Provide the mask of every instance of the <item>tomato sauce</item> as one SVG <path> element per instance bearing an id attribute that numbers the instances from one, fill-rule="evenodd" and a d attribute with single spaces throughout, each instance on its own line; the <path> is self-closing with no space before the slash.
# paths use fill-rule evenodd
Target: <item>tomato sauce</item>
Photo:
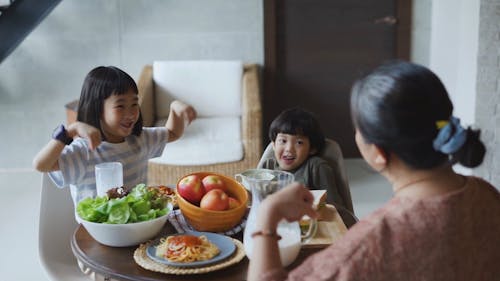
<path id="1" fill-rule="evenodd" d="M 196 236 L 190 235 L 176 235 L 178 236 L 174 236 L 170 241 L 172 244 L 177 245 L 185 245 L 186 247 L 190 247 L 194 246 L 199 245 L 201 244 L 201 240 Z"/>

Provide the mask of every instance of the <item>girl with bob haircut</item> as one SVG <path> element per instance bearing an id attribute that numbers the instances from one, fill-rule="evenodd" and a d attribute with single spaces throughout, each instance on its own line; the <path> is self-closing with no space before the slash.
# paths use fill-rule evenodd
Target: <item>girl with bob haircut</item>
<path id="1" fill-rule="evenodd" d="M 174 141 L 181 137 L 186 126 L 196 118 L 196 112 L 191 106 L 179 101 L 173 101 L 170 106 L 170 114 L 164 127 L 142 127 L 142 119 L 140 111 L 137 85 L 129 75 L 117 67 L 109 66 L 100 66 L 91 70 L 85 78 L 78 105 L 77 121 L 66 127 L 60 124 L 53 133 L 51 141 L 34 157 L 33 164 L 39 172 L 47 172 L 56 185 L 61 188 L 70 186 L 73 199 L 75 205 L 85 197 L 96 197 L 96 184 L 94 168 L 96 164 L 104 162 L 121 162 L 123 166 L 124 186 L 130 188 L 147 181 L 147 165 L 148 159 L 160 156 L 167 142 Z"/>
<path id="2" fill-rule="evenodd" d="M 352 117 L 356 131 L 356 142 L 365 161 L 391 183 L 394 195 L 386 204 L 351 227 L 343 237 L 327 248 L 311 256 L 291 271 L 286 272 L 280 263 L 276 227 L 281 218 L 291 221 L 299 220 L 303 215 L 318 217 L 312 206 L 313 195 L 303 185 L 295 183 L 264 199 L 259 210 L 259 218 L 253 240 L 254 247 L 247 280 L 482 280 L 496 280 L 500 274 L 500 268 L 496 263 L 500 258 L 500 244 L 498 240 L 500 233 L 500 195 L 497 189 L 483 179 L 457 174 L 452 168 L 453 163 L 459 163 L 467 167 L 475 167 L 481 164 L 486 150 L 479 138 L 479 131 L 463 127 L 458 119 L 452 115 L 453 107 L 445 88 L 437 76 L 425 67 L 407 62 L 396 61 L 382 65 L 354 83 L 351 94 L 351 105 Z"/>

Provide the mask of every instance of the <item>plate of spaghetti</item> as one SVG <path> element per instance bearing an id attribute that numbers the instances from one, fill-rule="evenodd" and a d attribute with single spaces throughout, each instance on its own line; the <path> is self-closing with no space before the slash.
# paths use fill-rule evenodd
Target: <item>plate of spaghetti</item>
<path id="1" fill-rule="evenodd" d="M 216 263 L 225 259 L 233 254 L 236 248 L 235 244 L 230 237 L 214 233 L 206 232 L 194 232 L 172 235 L 160 238 L 153 242 L 146 250 L 148 257 L 157 262 L 171 266 L 182 267 L 195 267 L 204 266 Z"/>

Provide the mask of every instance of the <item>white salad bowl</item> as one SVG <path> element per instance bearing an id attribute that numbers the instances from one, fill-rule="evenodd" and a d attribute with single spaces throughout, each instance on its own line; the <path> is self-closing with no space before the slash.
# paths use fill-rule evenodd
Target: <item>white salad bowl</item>
<path id="1" fill-rule="evenodd" d="M 167 220 L 168 213 L 160 217 L 151 220 L 139 222 L 122 224 L 115 224 L 99 223 L 87 221 L 80 218 L 82 224 L 92 237 L 101 244 L 114 247 L 121 247 L 134 246 L 147 241 L 159 234 Z"/>

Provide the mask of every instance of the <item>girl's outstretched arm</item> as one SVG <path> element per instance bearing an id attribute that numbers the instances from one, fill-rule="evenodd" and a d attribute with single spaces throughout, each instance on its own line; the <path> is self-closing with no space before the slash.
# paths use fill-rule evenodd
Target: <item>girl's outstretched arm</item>
<path id="1" fill-rule="evenodd" d="M 53 139 L 48 142 L 48 144 L 38 152 L 33 161 L 33 167 L 37 170 L 41 172 L 47 172 L 59 170 L 58 161 L 59 157 L 65 146 L 65 144 L 58 140 Z M 80 122 L 75 122 L 70 125 L 66 130 L 67 137 L 73 138 L 77 136 L 88 139 L 89 143 L 91 149 L 95 149 L 101 142 L 101 135 L 100 131 L 96 128 L 87 124 Z"/>
<path id="2" fill-rule="evenodd" d="M 197 114 L 195 110 L 192 106 L 177 100 L 174 100 L 170 105 L 170 112 L 165 126 L 167 129 L 169 134 L 168 138 L 168 142 L 174 141 L 178 139 L 182 136 L 185 129 L 194 119 L 196 119 Z"/>

